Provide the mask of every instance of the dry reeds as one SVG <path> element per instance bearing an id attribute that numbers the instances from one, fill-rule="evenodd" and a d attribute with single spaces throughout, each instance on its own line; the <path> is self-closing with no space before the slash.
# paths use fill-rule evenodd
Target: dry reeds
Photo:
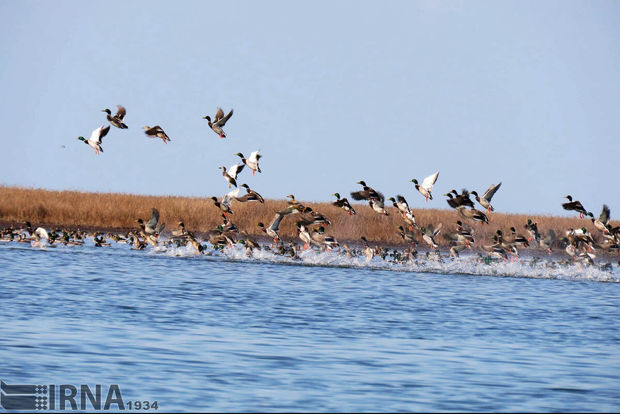
<path id="1" fill-rule="evenodd" d="M 13 225 L 29 221 L 38 226 L 109 230 L 121 230 L 136 229 L 136 218 L 149 219 L 152 207 L 156 207 L 160 213 L 160 220 L 166 223 L 168 229 L 175 229 L 178 219 L 183 219 L 187 228 L 199 233 L 213 229 L 222 222 L 220 211 L 209 198 L 169 196 L 148 196 L 112 193 L 92 193 L 72 191 L 54 191 L 0 186 L 0 222 Z M 366 204 L 355 204 L 357 216 L 350 216 L 344 211 L 327 203 L 300 202 L 327 216 L 332 223 L 325 231 L 341 241 L 358 241 L 362 235 L 374 243 L 398 245 L 404 242 L 396 233 L 398 226 L 405 224 L 394 207 L 386 207 L 390 216 L 382 216 L 372 211 Z M 563 235 L 566 229 L 586 227 L 589 231 L 596 232 L 589 219 L 569 218 L 544 215 L 527 215 L 492 213 L 489 217 L 490 225 L 467 222 L 474 230 L 477 244 L 489 243 L 495 231 L 515 226 L 518 232 L 525 234 L 524 225 L 529 217 L 537 223 L 542 235 L 549 229 L 553 229 L 557 235 Z M 287 207 L 287 202 L 283 200 L 265 200 L 264 204 L 253 202 L 242 203 L 234 202 L 231 207 L 234 213 L 228 217 L 236 226 L 252 235 L 264 235 L 256 224 L 261 221 L 268 225 L 276 211 Z M 443 233 L 453 231 L 457 220 L 461 219 L 456 210 L 413 209 L 417 223 L 421 226 L 443 224 Z M 290 215 L 283 220 L 279 233 L 283 238 L 296 239 L 295 215 Z M 447 242 L 441 235 L 436 240 L 441 245 L 446 246 Z"/>

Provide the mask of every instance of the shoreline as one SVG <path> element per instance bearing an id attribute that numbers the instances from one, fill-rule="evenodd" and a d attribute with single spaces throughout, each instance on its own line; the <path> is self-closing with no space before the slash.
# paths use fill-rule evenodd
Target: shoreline
<path id="1" fill-rule="evenodd" d="M 73 191 L 57 191 L 4 186 L 0 186 L 0 227 L 18 227 L 29 220 L 35 228 L 41 226 L 52 230 L 58 228 L 96 232 L 112 233 L 125 232 L 138 229 L 136 219 L 140 217 L 147 220 L 151 214 L 151 207 L 160 210 L 160 221 L 166 223 L 165 235 L 176 229 L 179 219 L 183 220 L 187 228 L 200 237 L 222 223 L 221 212 L 208 197 L 151 196 L 115 193 L 96 193 Z M 504 230 L 514 226 L 518 233 L 525 233 L 524 225 L 529 217 L 537 223 L 542 236 L 550 229 L 554 230 L 558 238 L 562 237 L 567 229 L 584 227 L 593 234 L 597 233 L 590 219 L 541 215 L 509 214 L 494 212 L 489 215 L 489 225 L 463 220 L 455 210 L 418 208 L 412 206 L 418 226 L 443 223 L 443 229 L 436 239 L 441 249 L 448 247 L 448 241 L 442 234 L 454 231 L 456 221 L 461 220 L 469 225 L 474 232 L 475 242 L 472 246 L 472 252 L 484 244 L 490 244 L 496 229 Z M 371 244 L 376 244 L 390 248 L 402 248 L 410 246 L 397 235 L 399 225 L 406 226 L 395 207 L 385 206 L 390 216 L 381 216 L 371 210 L 366 203 L 353 203 L 358 215 L 352 216 L 328 202 L 309 202 L 300 200 L 301 203 L 327 216 L 332 224 L 324 227 L 326 233 L 332 235 L 342 244 L 359 245 L 361 236 L 365 236 Z M 287 207 L 287 200 L 267 200 L 262 204 L 254 201 L 243 203 L 234 201 L 231 206 L 233 213 L 228 216 L 229 220 L 253 237 L 265 240 L 270 239 L 255 225 L 260 221 L 268 225 L 277 211 Z M 279 233 L 284 241 L 299 241 L 295 225 L 295 214 L 284 218 Z M 423 251 L 427 247 L 423 241 L 420 232 L 416 230 L 417 248 Z M 542 250 L 532 245 L 522 251 Z"/>

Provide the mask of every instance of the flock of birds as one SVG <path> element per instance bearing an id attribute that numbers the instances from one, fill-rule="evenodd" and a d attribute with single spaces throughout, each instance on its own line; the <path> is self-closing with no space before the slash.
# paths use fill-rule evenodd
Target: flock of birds
<path id="1" fill-rule="evenodd" d="M 182 218 L 178 223 L 178 229 L 171 231 L 165 241 L 159 238 L 165 227 L 160 221 L 159 211 L 153 207 L 149 221 L 137 219 L 138 228 L 125 234 L 94 233 L 57 229 L 50 232 L 41 227 L 34 229 L 28 221 L 18 229 L 10 227 L 0 230 L 0 240 L 29 242 L 39 246 L 44 238 L 48 244 L 80 245 L 90 236 L 95 246 L 108 246 L 110 242 L 131 244 L 134 249 L 143 249 L 148 245 L 155 247 L 178 246 L 193 246 L 197 254 L 208 254 L 213 250 L 222 250 L 236 244 L 243 244 L 249 257 L 255 249 L 266 249 L 278 254 L 296 258 L 300 250 L 312 249 L 338 251 L 349 257 L 362 254 L 368 261 L 376 256 L 400 262 L 418 260 L 418 237 L 428 246 L 425 258 L 441 260 L 441 253 L 436 239 L 443 229 L 443 223 L 418 226 L 414 213 L 402 195 L 389 198 L 403 222 L 396 231 L 408 248 L 400 250 L 377 246 L 372 247 L 366 237 L 361 237 L 358 248 L 350 248 L 346 245 L 340 245 L 334 236 L 326 233 L 326 227 L 332 223 L 326 216 L 299 202 L 290 193 L 286 208 L 276 212 L 268 225 L 258 221 L 257 225 L 274 244 L 260 243 L 228 219 L 234 202 L 244 203 L 254 201 L 264 203 L 263 197 L 246 184 L 237 185 L 238 176 L 246 166 L 254 173 L 261 172 L 259 164 L 261 155 L 257 149 L 247 158 L 240 152 L 235 154 L 242 162 L 233 164 L 230 168 L 220 167 L 229 188 L 236 187 L 220 198 L 210 197 L 214 205 L 221 210 L 222 223 L 201 238 L 186 228 Z M 497 229 L 489 243 L 480 245 L 477 259 L 489 263 L 498 260 L 514 260 L 519 258 L 519 250 L 534 244 L 550 253 L 556 248 L 563 248 L 569 257 L 564 263 L 582 263 L 594 265 L 595 250 L 618 251 L 620 244 L 620 226 L 611 226 L 609 207 L 604 204 L 599 218 L 587 211 L 580 202 L 567 195 L 562 207 L 566 210 L 578 212 L 581 218 L 589 217 L 599 234 L 594 236 L 584 227 L 566 230 L 564 237 L 558 237 L 551 228 L 543 237 L 538 229 L 538 224 L 529 219 L 523 226 L 525 234 L 519 233 L 514 225 L 505 231 Z M 494 209 L 490 202 L 501 186 L 502 182 L 491 186 L 480 196 L 477 192 L 464 189 L 459 193 L 455 189 L 445 194 L 447 204 L 458 212 L 458 218 L 453 229 L 442 233 L 449 245 L 449 257 L 456 257 L 475 243 L 474 230 L 467 222 L 489 223 L 489 216 Z M 121 129 L 128 129 L 125 123 L 126 109 L 119 105 L 114 116 L 108 108 L 104 110 L 110 125 L 104 125 L 95 129 L 88 140 L 81 136 L 77 138 L 92 147 L 97 155 L 103 151 L 101 145 L 111 126 Z M 367 202 L 370 208 L 378 214 L 388 216 L 384 195 L 360 180 L 361 189 L 350 193 L 353 200 Z M 415 179 L 409 180 L 426 201 L 433 200 L 433 189 L 440 172 L 435 172 L 419 182 Z M 223 128 L 233 114 L 232 110 L 226 115 L 219 107 L 214 117 L 204 116 L 210 128 L 221 138 L 227 137 Z M 278 233 L 282 222 L 288 216 L 294 217 L 300 245 L 294 241 L 284 242 Z M 165 143 L 172 141 L 160 126 L 142 127 L 148 137 L 161 139 Z M 334 193 L 336 199 L 332 204 L 351 215 L 357 214 L 347 198 Z M 485 211 L 476 209 L 472 196 Z M 241 186 L 246 189 L 246 194 L 239 196 Z M 604 267 L 612 268 L 608 262 Z"/>

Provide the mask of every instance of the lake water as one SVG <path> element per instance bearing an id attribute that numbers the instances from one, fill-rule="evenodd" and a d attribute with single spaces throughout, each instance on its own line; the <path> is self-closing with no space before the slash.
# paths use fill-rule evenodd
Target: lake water
<path id="1" fill-rule="evenodd" d="M 301 263 L 280 263 L 265 253 L 257 259 L 246 259 L 240 249 L 224 255 L 196 256 L 185 248 L 161 252 L 129 250 L 128 246 L 35 248 L 19 243 L 0 243 L 0 379 L 9 384 L 105 384 L 119 384 L 124 400 L 158 401 L 159 411 L 581 411 L 619 411 L 620 405 L 620 277 L 616 268 L 611 272 L 580 266 L 558 269 L 515 263 L 490 266 L 469 264 L 466 260 L 411 266 L 344 258 L 331 253 L 303 252 Z"/>

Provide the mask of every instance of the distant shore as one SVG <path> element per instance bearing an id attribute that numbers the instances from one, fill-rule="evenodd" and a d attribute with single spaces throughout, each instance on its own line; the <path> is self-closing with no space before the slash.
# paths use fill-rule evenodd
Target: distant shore
<path id="1" fill-rule="evenodd" d="M 51 229 L 62 228 L 106 232 L 124 232 L 137 229 L 136 218 L 149 219 L 153 207 L 159 209 L 161 222 L 166 223 L 166 231 L 176 230 L 179 219 L 183 220 L 187 228 L 199 235 L 215 228 L 222 223 L 221 212 L 208 197 L 152 196 L 112 193 L 96 193 L 72 191 L 56 191 L 0 186 L 0 227 L 18 226 L 29 220 L 33 226 L 41 226 Z M 538 223 L 538 229 L 542 235 L 552 228 L 558 237 L 562 237 L 567 229 L 584 227 L 592 232 L 597 232 L 589 219 L 572 218 L 543 215 L 506 214 L 493 212 L 489 215 L 489 225 L 464 221 L 454 209 L 438 209 L 416 208 L 422 200 L 409 200 L 419 226 L 443 224 L 442 233 L 454 231 L 456 220 L 462 220 L 474 229 L 475 246 L 492 243 L 492 235 L 499 229 L 505 231 L 513 225 L 519 233 L 525 234 L 524 226 L 528 219 Z M 326 233 L 332 235 L 342 243 L 358 243 L 363 235 L 372 243 L 391 246 L 408 246 L 397 233 L 399 225 L 406 226 L 396 208 L 386 206 L 389 216 L 378 215 L 365 204 L 353 204 L 358 215 L 352 216 L 328 202 L 298 201 L 327 216 L 332 223 L 324 229 Z M 258 221 L 269 225 L 276 212 L 287 206 L 287 200 L 265 200 L 264 204 L 253 201 L 244 203 L 233 201 L 229 218 L 240 229 L 255 237 L 263 237 L 264 233 L 257 226 Z M 299 241 L 295 225 L 295 214 L 284 218 L 279 233 L 284 240 Z M 440 233 L 436 240 L 441 247 L 448 247 L 448 241 Z M 418 231 L 417 238 L 420 247 L 426 247 Z"/>

